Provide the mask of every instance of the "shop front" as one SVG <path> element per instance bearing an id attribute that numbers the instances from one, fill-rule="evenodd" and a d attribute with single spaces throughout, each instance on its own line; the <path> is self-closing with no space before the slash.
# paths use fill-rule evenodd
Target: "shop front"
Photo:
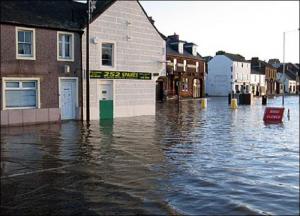
<path id="1" fill-rule="evenodd" d="M 152 73 L 117 71 L 91 71 L 90 74 L 90 115 L 92 120 L 111 119 L 118 117 L 125 117 L 145 115 L 155 115 L 155 81 L 152 80 Z"/>

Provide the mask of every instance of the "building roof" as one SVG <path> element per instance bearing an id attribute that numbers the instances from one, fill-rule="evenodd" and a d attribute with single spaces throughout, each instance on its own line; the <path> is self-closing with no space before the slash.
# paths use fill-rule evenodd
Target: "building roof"
<path id="1" fill-rule="evenodd" d="M 292 80 L 296 80 L 297 76 L 299 77 L 300 75 L 299 66 L 298 68 L 296 64 L 289 63 L 286 63 L 285 66 L 285 74 Z M 281 73 L 283 72 L 283 65 L 282 63 L 278 69 L 278 72 Z"/>
<path id="2" fill-rule="evenodd" d="M 238 62 L 244 62 L 249 63 L 249 61 L 247 61 L 244 57 L 239 54 L 233 54 L 222 51 L 221 50 L 220 54 L 215 54 L 218 55 L 223 55 L 230 59 L 230 60 Z"/>
<path id="3" fill-rule="evenodd" d="M 36 27 L 50 28 L 67 30 L 76 31 L 81 31 L 86 26 L 87 14 L 87 4 L 76 2 L 72 0 L 6 0 L 1 2 L 1 23 L 11 24 L 16 25 L 24 25 Z M 115 0 L 97 0 L 96 3 L 96 8 L 93 12 L 91 22 L 96 19 L 107 9 L 114 3 L 117 1 Z M 152 25 L 161 37 L 165 40 L 154 24 L 152 20 L 147 14 L 141 4 L 137 1 L 142 10 Z"/>
<path id="4" fill-rule="evenodd" d="M 33 0 L 10 0 L 8 1 L 1 1 L 1 23 L 11 24 L 16 25 L 25 25 L 29 26 L 49 28 L 69 30 L 76 31 L 80 31 L 85 19 L 85 4 L 75 2 L 71 0 L 67 0 L 59 1 L 59 7 L 58 5 L 58 1 L 52 0 Z"/>
<path id="5" fill-rule="evenodd" d="M 182 54 L 178 52 L 178 50 L 173 49 L 168 43 L 167 45 L 167 50 L 166 48 L 167 54 L 167 55 L 171 55 L 178 56 L 186 58 L 190 58 L 199 60 L 203 61 L 204 60 L 198 52 L 197 51 L 197 56 L 195 56 L 190 53 L 185 49 L 187 48 L 183 48 L 183 52 Z"/>
<path id="6" fill-rule="evenodd" d="M 255 68 L 251 68 L 251 74 L 254 74 L 265 75 L 265 74 L 262 70 Z"/>

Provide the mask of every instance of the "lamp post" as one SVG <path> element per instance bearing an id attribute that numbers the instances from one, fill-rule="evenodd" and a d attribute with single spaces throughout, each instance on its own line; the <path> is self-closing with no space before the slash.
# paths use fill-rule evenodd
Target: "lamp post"
<path id="1" fill-rule="evenodd" d="M 87 19 L 86 38 L 86 119 L 89 123 L 90 119 L 90 102 L 89 97 L 90 93 L 89 81 L 90 83 L 89 62 L 89 25 L 90 23 L 93 10 L 96 8 L 96 0 L 87 0 Z"/>
<path id="2" fill-rule="evenodd" d="M 285 83 L 286 79 L 285 74 L 285 37 L 286 33 L 298 31 L 300 30 L 300 28 L 299 28 L 296 30 L 287 31 L 283 32 L 283 69 L 282 73 L 283 72 L 282 76 L 283 88 L 282 104 L 282 106 L 284 106 L 284 102 L 285 90 Z"/>

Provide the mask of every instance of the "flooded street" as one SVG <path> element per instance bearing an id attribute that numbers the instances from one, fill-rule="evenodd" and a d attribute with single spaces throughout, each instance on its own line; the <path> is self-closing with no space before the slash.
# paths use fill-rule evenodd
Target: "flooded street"
<path id="1" fill-rule="evenodd" d="M 2 128 L 1 133 L 1 212 L 6 215 L 91 215 L 114 214 L 198 214 L 234 214 L 243 215 L 248 214 L 299 215 L 299 99 L 296 95 L 285 98 L 285 112 L 284 123 L 280 125 L 265 125 L 262 120 L 265 107 L 261 105 L 261 99 L 257 99 L 256 104 L 251 106 L 239 106 L 238 110 L 231 110 L 227 103 L 227 98 L 208 98 L 206 110 L 200 110 L 200 101 L 182 101 L 179 107 L 173 102 L 157 104 L 157 115 L 129 118 L 122 118 L 104 122 L 91 122 L 91 126 L 73 121 L 56 124 L 20 127 Z M 268 106 L 281 106 L 281 97 L 268 100 Z M 287 109 L 290 109 L 291 120 L 286 119 Z"/>

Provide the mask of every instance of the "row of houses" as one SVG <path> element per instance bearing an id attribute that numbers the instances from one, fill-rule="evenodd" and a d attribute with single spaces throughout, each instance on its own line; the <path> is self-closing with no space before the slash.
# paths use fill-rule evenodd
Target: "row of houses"
<path id="1" fill-rule="evenodd" d="M 264 96 L 262 95 L 272 96 L 285 93 L 295 94 L 299 94 L 299 64 L 294 64 L 290 63 L 282 64 L 278 59 L 270 59 L 268 62 L 260 60 L 258 57 L 254 57 L 250 60 L 246 60 L 242 55 L 229 53 L 222 51 L 218 51 L 214 57 L 205 57 L 208 61 L 208 72 L 206 82 L 206 93 L 210 96 L 226 96 L 229 94 L 250 93 L 255 96 Z M 283 72 L 283 64 L 284 66 L 285 70 Z"/>
<path id="2" fill-rule="evenodd" d="M 96 1 L 95 8 L 92 12 L 89 23 L 87 17 L 87 5 L 71 0 L 58 1 L 52 0 L 19 1 L 17 0 L 1 1 L 1 101 L 1 126 L 20 125 L 74 119 L 87 120 L 87 109 L 92 120 L 155 114 L 156 99 L 162 101 L 187 97 L 198 98 L 208 95 L 227 95 L 229 91 L 250 91 L 261 94 L 266 91 L 276 91 L 274 84 L 275 78 L 273 72 L 263 71 L 253 63 L 245 60 L 242 56 L 219 52 L 214 58 L 203 57 L 198 53 L 196 44 L 192 42 L 183 40 L 176 34 L 165 36 L 156 28 L 153 18 L 149 17 L 139 1 L 118 1 L 114 0 Z M 287 72 L 291 69 L 287 64 Z M 287 78 L 290 73 L 284 73 Z"/>
<path id="3" fill-rule="evenodd" d="M 113 0 L 97 1 L 88 26 L 87 11 L 87 4 L 80 3 L 72 0 L 58 1 L 50 0 L 22 1 L 1 1 L 1 126 L 16 125 L 22 125 L 45 122 L 52 122 L 71 119 L 87 119 L 86 111 L 89 110 L 91 120 L 120 117 L 124 117 L 155 114 L 156 99 L 174 98 L 178 95 L 184 97 L 199 97 L 204 96 L 205 61 L 196 50 L 196 44 L 180 40 L 176 34 L 167 37 L 160 33 L 156 27 L 152 18 L 148 16 L 141 4 L 137 1 L 117 1 Z M 89 50 L 87 56 L 87 33 L 89 33 Z M 86 63 L 88 58 L 89 70 Z M 87 83 L 87 74 L 89 78 Z"/>

